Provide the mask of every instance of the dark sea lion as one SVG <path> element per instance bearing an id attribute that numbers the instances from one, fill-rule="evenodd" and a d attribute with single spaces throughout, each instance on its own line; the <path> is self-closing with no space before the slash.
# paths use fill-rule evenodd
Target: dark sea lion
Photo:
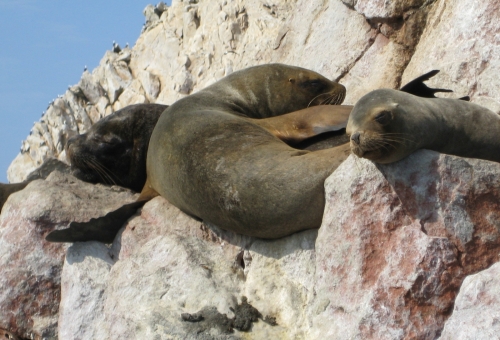
<path id="1" fill-rule="evenodd" d="M 151 134 L 161 114 L 169 106 L 157 104 L 134 104 L 126 107 L 102 119 L 94 124 L 87 133 L 70 138 L 66 145 L 66 153 L 71 164 L 72 174 L 83 181 L 95 183 L 115 184 L 140 192 L 146 180 L 146 154 Z"/>
<path id="2" fill-rule="evenodd" d="M 93 125 L 87 133 L 70 138 L 66 145 L 67 156 L 71 163 L 71 173 L 76 177 L 84 181 L 93 183 L 116 184 L 140 192 L 146 180 L 146 158 L 147 148 L 152 131 L 161 114 L 169 106 L 157 104 L 134 104 L 126 107 L 102 119 Z M 44 179 L 53 171 L 70 172 L 69 166 L 57 159 L 51 158 L 46 161 L 38 168 L 28 175 L 27 179 L 20 183 L 5 184 L 0 182 L 0 211 L 9 195 L 23 189 L 32 181 L 36 179 Z"/>
<path id="3" fill-rule="evenodd" d="M 500 162 L 500 116 L 493 112 L 481 106 L 461 100 L 438 98 L 423 98 L 398 91 L 387 89 L 381 89 L 370 92 L 359 100 L 352 110 L 347 126 L 346 131 L 350 138 L 351 149 L 354 154 L 360 157 L 366 158 L 378 163 L 391 163 L 402 159 L 418 149 L 423 148 L 457 156 L 476 158 Z"/>

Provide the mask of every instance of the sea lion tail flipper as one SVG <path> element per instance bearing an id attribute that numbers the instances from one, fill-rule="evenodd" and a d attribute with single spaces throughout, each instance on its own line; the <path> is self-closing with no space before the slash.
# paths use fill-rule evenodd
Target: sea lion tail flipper
<path id="1" fill-rule="evenodd" d="M 101 217 L 93 218 L 87 222 L 72 222 L 67 229 L 57 230 L 53 231 L 46 236 L 46 240 L 50 242 L 81 242 L 94 240 L 109 243 L 113 242 L 116 235 L 123 225 L 130 217 L 136 213 L 137 209 L 143 206 L 148 200 L 142 200 L 127 204 Z"/>
<path id="2" fill-rule="evenodd" d="M 470 96 L 464 96 L 457 99 L 465 101 L 470 101 Z"/>
<path id="3" fill-rule="evenodd" d="M 428 87 L 424 82 L 428 80 L 437 74 L 440 70 L 433 70 L 429 72 L 416 78 L 400 88 L 400 91 L 412 94 L 420 97 L 431 98 L 436 98 L 435 93 L 440 92 L 454 92 L 449 89 L 437 89 Z"/>

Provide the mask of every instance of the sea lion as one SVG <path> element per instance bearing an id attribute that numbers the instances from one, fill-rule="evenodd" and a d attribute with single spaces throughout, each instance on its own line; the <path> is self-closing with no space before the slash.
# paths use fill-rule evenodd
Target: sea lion
<path id="1" fill-rule="evenodd" d="M 115 184 L 140 192 L 146 182 L 146 153 L 152 131 L 162 112 L 169 106 L 157 104 L 134 104 L 121 109 L 97 122 L 89 129 L 87 133 L 75 136 L 68 140 L 65 147 L 67 156 L 71 164 L 71 171 L 74 176 L 86 182 L 95 183 Z"/>
<path id="2" fill-rule="evenodd" d="M 359 157 L 363 157 L 378 163 L 388 163 L 395 162 L 404 158 L 418 149 L 423 148 L 457 156 L 476 158 L 500 162 L 500 116 L 493 112 L 481 106 L 461 100 L 440 98 L 423 98 L 398 91 L 387 89 L 379 89 L 371 92 L 361 98 L 355 105 L 351 113 L 347 126 L 346 131 L 350 138 L 351 152 Z"/>

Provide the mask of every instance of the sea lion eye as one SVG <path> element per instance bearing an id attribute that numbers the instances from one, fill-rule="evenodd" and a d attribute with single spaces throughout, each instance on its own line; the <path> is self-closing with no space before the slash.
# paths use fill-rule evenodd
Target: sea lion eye
<path id="1" fill-rule="evenodd" d="M 391 118 L 391 115 L 389 111 L 383 110 L 385 111 L 380 112 L 375 118 L 375 119 L 378 123 L 382 125 L 386 125 L 390 122 Z"/>
<path id="2" fill-rule="evenodd" d="M 325 86 L 325 85 L 322 81 L 318 79 L 313 79 L 315 80 L 309 80 L 302 83 L 301 86 L 309 90 L 311 90 L 317 92 L 322 90 Z"/>

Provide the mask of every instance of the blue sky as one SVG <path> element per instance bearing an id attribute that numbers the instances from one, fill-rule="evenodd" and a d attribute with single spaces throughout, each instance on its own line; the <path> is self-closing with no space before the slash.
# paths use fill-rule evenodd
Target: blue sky
<path id="1" fill-rule="evenodd" d="M 106 50 L 111 49 L 113 39 L 123 47 L 128 42 L 132 47 L 139 36 L 145 20 L 142 11 L 149 4 L 158 3 L 144 0 L 102 1 L 90 0 L 86 1 L 28 0 L 0 0 L 0 182 L 7 182 L 6 173 L 8 166 L 18 153 L 22 142 L 27 136 L 34 122 L 39 120 L 48 103 L 59 94 L 63 94 L 69 85 L 77 84 L 86 64 L 90 71 L 96 67 Z M 172 1 L 165 1 L 168 5 Z"/>

